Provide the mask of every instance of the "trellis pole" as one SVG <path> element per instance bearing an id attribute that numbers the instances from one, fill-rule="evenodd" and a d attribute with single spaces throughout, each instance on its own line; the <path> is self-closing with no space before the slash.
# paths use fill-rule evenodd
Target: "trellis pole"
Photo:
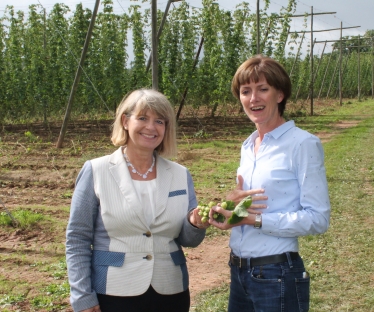
<path id="1" fill-rule="evenodd" d="M 304 32 L 301 39 L 297 52 L 296 57 L 295 55 L 295 60 L 294 60 L 289 76 L 290 74 L 290 78 L 291 77 L 293 73 L 294 67 L 296 63 L 300 53 L 303 41 L 305 36 L 305 32 Z"/>
<path id="2" fill-rule="evenodd" d="M 328 95 L 329 96 L 332 84 L 333 81 L 338 67 L 339 65 L 340 59 L 338 58 L 336 65 L 334 69 L 334 70 L 330 83 L 328 91 L 326 96 L 328 99 Z"/>
<path id="3" fill-rule="evenodd" d="M 257 11 L 256 9 L 257 25 L 257 54 L 259 54 L 261 53 L 260 48 L 260 9 L 259 0 L 257 0 Z"/>
<path id="4" fill-rule="evenodd" d="M 324 85 L 324 83 L 328 70 L 331 60 L 333 53 L 335 49 L 335 47 L 333 47 L 333 48 L 330 55 L 325 71 L 323 79 L 321 85 L 320 90 L 318 95 L 318 99 L 319 99 L 322 91 L 322 89 Z"/>
<path id="5" fill-rule="evenodd" d="M 361 49 L 360 44 L 360 35 L 358 35 L 358 101 L 361 101 L 361 85 L 360 76 L 361 78 L 360 71 L 360 47 Z"/>
<path id="6" fill-rule="evenodd" d="M 100 2 L 100 0 L 96 0 L 94 9 L 89 26 L 84 45 L 81 55 L 80 62 L 78 66 L 73 84 L 67 106 L 64 119 L 56 147 L 60 149 L 63 145 L 64 138 L 67 130 L 67 127 L 70 116 L 72 106 L 75 95 L 80 79 L 82 70 L 87 52 L 90 41 L 98 10 Z"/>
<path id="7" fill-rule="evenodd" d="M 151 11 L 152 19 L 151 23 L 152 33 L 152 53 L 151 51 L 152 59 L 152 89 L 157 90 L 158 90 L 158 43 L 156 31 L 157 25 L 157 0 L 152 0 Z"/>
<path id="8" fill-rule="evenodd" d="M 310 75 L 311 73 L 310 80 L 310 101 L 311 99 L 310 106 L 310 115 L 313 116 L 313 105 L 314 101 L 313 100 L 314 84 L 313 69 L 314 65 L 313 54 L 314 43 L 313 36 L 313 6 L 311 6 L 311 42 L 310 61 Z"/>
<path id="9" fill-rule="evenodd" d="M 340 105 L 342 105 L 342 30 L 343 28 L 342 23 L 341 21 L 340 36 L 340 47 L 339 64 L 339 97 Z"/>

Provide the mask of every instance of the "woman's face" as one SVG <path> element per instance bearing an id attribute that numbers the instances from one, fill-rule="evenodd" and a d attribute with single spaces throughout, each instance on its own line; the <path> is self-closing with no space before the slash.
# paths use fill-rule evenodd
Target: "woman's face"
<path id="1" fill-rule="evenodd" d="M 274 88 L 268 84 L 264 76 L 262 76 L 257 83 L 251 80 L 250 83 L 244 84 L 240 86 L 240 100 L 247 115 L 251 121 L 255 123 L 257 127 L 262 126 L 266 126 L 275 129 L 283 119 L 280 115 L 278 109 L 278 105 L 283 99 L 283 92 Z"/>
<path id="2" fill-rule="evenodd" d="M 148 110 L 134 114 L 132 114 L 129 118 L 123 115 L 123 123 L 124 127 L 128 130 L 129 139 L 127 144 L 128 148 L 136 148 L 142 150 L 146 150 L 152 152 L 160 145 L 163 140 L 165 134 L 166 126 L 166 121 L 162 118 L 155 114 L 152 110 L 148 109 Z"/>

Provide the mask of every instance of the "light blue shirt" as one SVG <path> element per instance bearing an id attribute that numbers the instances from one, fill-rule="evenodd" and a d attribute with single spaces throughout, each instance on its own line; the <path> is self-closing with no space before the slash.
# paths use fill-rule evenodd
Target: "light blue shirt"
<path id="1" fill-rule="evenodd" d="M 294 121 L 289 121 L 265 135 L 256 155 L 254 153 L 255 140 L 258 136 L 258 131 L 255 132 L 242 144 L 240 166 L 237 171 L 238 175 L 242 175 L 244 179 L 244 190 L 264 188 L 268 200 L 255 202 L 267 204 L 268 208 L 262 210 L 262 229 L 256 229 L 251 225 L 237 226 L 232 229 L 230 241 L 230 246 L 235 255 L 246 258 L 277 254 L 290 251 L 298 251 L 298 236 L 323 233 L 329 228 L 330 206 L 324 161 L 324 152 L 319 138 L 295 126 Z"/>

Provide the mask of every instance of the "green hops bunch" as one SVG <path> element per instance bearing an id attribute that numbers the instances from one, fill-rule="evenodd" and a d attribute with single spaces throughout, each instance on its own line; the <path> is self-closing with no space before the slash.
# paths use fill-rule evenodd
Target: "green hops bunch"
<path id="1" fill-rule="evenodd" d="M 245 217 L 249 215 L 246 209 L 250 207 L 252 203 L 252 197 L 247 195 L 237 206 L 233 201 L 227 200 L 221 202 L 220 205 L 223 209 L 233 211 L 232 215 L 227 221 L 228 224 L 235 224 L 241 221 Z M 208 220 L 211 207 L 218 205 L 212 201 L 207 205 L 200 205 L 196 208 L 200 209 L 198 213 L 201 217 L 202 222 L 206 222 Z M 225 217 L 221 214 L 215 212 L 213 215 L 214 220 L 221 223 L 225 221 Z"/>
<path id="2" fill-rule="evenodd" d="M 210 202 L 209 205 L 200 205 L 196 207 L 200 210 L 199 211 L 198 213 L 201 217 L 201 221 L 203 222 L 206 222 L 208 220 L 209 216 L 210 209 L 214 206 L 214 203 L 212 202 Z"/>

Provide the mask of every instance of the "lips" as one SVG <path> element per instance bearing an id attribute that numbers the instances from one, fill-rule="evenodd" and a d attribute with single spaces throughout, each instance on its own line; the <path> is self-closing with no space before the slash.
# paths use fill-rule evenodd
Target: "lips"
<path id="1" fill-rule="evenodd" d="M 151 138 L 156 138 L 156 135 L 152 135 L 141 133 L 141 135 L 147 138 L 153 139 Z"/>
<path id="2" fill-rule="evenodd" d="M 250 108 L 252 112 L 253 111 L 259 111 L 264 109 L 266 107 L 264 106 L 258 106 Z"/>

